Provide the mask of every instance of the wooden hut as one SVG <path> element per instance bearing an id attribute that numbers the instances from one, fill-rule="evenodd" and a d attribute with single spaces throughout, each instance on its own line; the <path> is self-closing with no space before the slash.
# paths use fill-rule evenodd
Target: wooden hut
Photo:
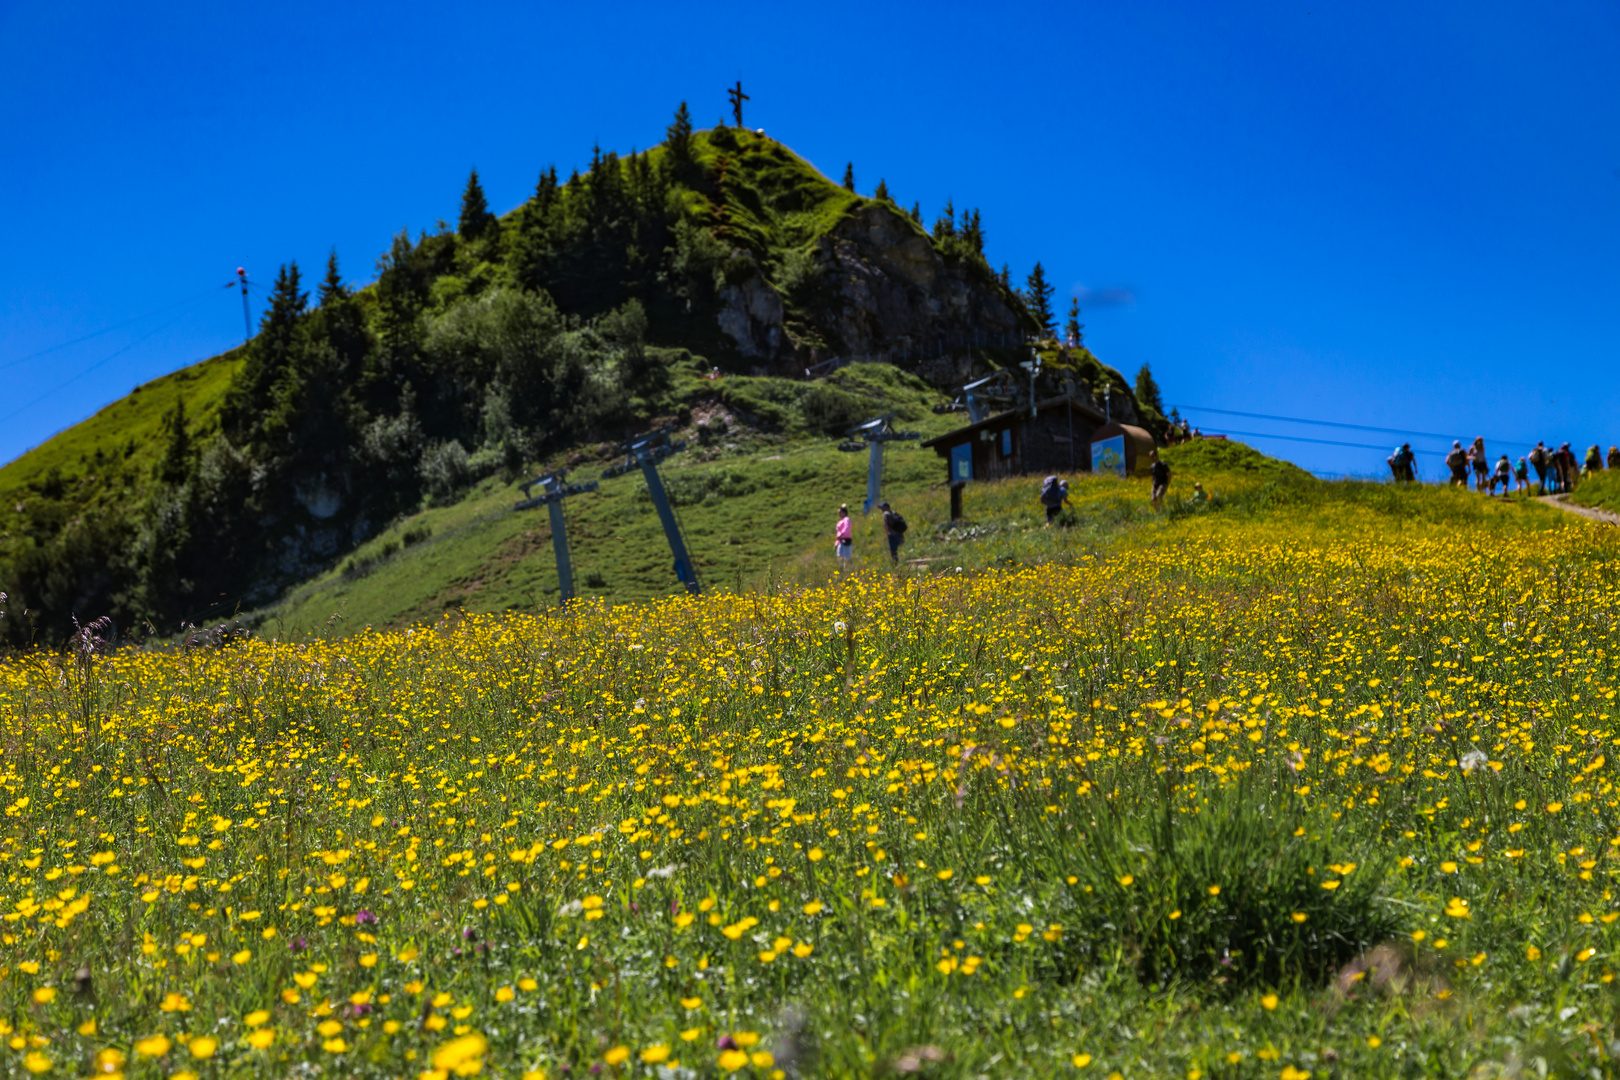
<path id="1" fill-rule="evenodd" d="M 1036 403 L 1033 417 L 1028 410 L 1008 410 L 920 443 L 932 449 L 946 462 L 949 485 L 1018 475 L 1089 472 L 1094 432 L 1104 426 L 1107 418 L 1090 403 L 1064 395 Z"/>
<path id="2" fill-rule="evenodd" d="M 1146 475 L 1150 467 L 1150 453 L 1155 447 L 1155 441 L 1150 433 L 1139 427 L 1117 423 L 1109 423 L 1091 432 L 1088 457 L 1097 472 L 1112 471 L 1122 475 Z"/>

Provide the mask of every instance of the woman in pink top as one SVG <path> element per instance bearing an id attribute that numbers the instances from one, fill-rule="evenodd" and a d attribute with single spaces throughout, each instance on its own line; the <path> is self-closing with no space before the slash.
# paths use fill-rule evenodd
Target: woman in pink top
<path id="1" fill-rule="evenodd" d="M 852 533 L 853 523 L 849 516 L 847 504 L 840 506 L 838 519 L 835 526 L 835 550 L 841 570 L 848 569 L 852 558 Z"/>

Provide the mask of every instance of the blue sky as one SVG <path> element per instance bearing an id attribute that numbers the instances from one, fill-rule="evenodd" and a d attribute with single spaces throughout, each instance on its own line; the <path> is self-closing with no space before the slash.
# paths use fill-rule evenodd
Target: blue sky
<path id="1" fill-rule="evenodd" d="M 520 203 L 545 165 L 583 166 L 594 142 L 623 152 L 655 143 L 681 99 L 706 126 L 726 112 L 725 86 L 740 76 L 753 99 L 745 115 L 836 178 L 851 160 L 862 192 L 884 179 L 898 201 L 982 208 L 991 260 L 1022 276 L 1040 258 L 1062 294 L 1084 294 L 1087 344 L 1127 375 L 1150 362 L 1167 398 L 1208 431 L 1262 432 L 1376 445 L 1377 450 L 1248 437 L 1255 445 L 1325 473 L 1377 473 L 1395 436 L 1213 414 L 1218 409 L 1487 438 L 1489 449 L 1522 452 L 1528 439 L 1620 444 L 1620 7 L 1615 4 L 1288 4 L 1068 4 L 598 5 L 0 4 L 0 38 L 11 46 L 0 74 L 0 204 L 9 210 L 0 279 L 0 457 L 6 461 L 150 378 L 234 345 L 243 335 L 240 300 L 220 288 L 240 264 L 262 282 L 293 258 L 314 277 L 334 246 L 349 278 L 365 281 L 394 232 L 454 218 L 468 169 L 476 165 L 498 210 Z M 40 356 L 36 353 L 131 319 L 127 325 Z"/>

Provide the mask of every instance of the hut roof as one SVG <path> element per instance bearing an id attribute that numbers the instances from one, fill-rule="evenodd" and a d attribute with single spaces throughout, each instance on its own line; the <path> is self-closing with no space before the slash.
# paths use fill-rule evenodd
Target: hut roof
<path id="1" fill-rule="evenodd" d="M 953 430 L 920 443 L 920 447 L 936 447 L 957 442 L 963 435 L 1003 423 L 1009 419 L 1028 419 L 1027 415 L 1021 408 L 996 413 L 980 421 Z M 1104 414 L 1091 405 L 1063 394 L 1037 403 L 1037 412 L 1065 404 L 1072 410 L 1095 420 L 1105 420 Z"/>

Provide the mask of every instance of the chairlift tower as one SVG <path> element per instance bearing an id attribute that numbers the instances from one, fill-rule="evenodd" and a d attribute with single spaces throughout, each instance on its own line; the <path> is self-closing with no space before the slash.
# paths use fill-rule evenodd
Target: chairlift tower
<path id="1" fill-rule="evenodd" d="M 566 483 L 566 470 L 559 470 L 533 478 L 519 486 L 526 498 L 512 508 L 519 511 L 544 505 L 548 508 L 562 603 L 566 607 L 574 597 L 571 560 L 562 503 L 566 497 L 594 491 L 599 486 L 596 481 L 572 484 Z M 531 496 L 531 490 L 538 486 L 542 492 Z"/>
<path id="2" fill-rule="evenodd" d="M 976 381 L 966 384 L 963 388 L 963 396 L 970 423 L 976 423 L 989 417 L 994 409 L 1004 409 L 1016 406 L 1020 392 L 1014 375 L 1010 370 L 1002 369 Z"/>
<path id="3" fill-rule="evenodd" d="M 658 463 L 686 447 L 685 441 L 673 441 L 669 438 L 672 429 L 668 427 L 634 437 L 621 447 L 627 456 L 626 462 L 611 467 L 603 473 L 603 480 L 616 477 L 640 468 L 672 552 L 676 576 L 692 596 L 700 595 L 701 588 L 657 467 Z"/>
<path id="4" fill-rule="evenodd" d="M 839 444 L 839 449 L 848 452 L 857 452 L 867 446 L 870 452 L 867 496 L 863 508 L 863 514 L 867 514 L 882 501 L 882 481 L 885 446 L 890 442 L 919 440 L 920 432 L 895 431 L 892 423 L 895 413 L 882 415 L 850 429 L 846 434 L 844 441 Z"/>

